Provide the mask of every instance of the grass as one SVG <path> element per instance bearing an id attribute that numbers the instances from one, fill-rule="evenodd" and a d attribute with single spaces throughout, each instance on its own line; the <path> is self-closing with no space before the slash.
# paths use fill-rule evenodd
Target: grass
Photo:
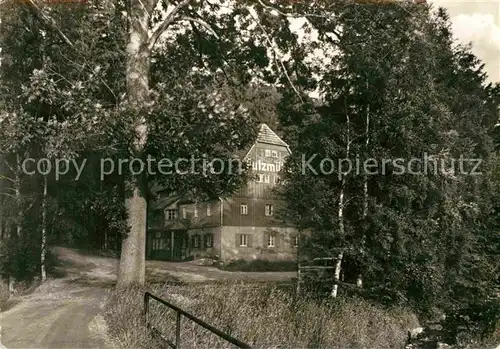
<path id="1" fill-rule="evenodd" d="M 188 311 L 212 325 L 255 348 L 318 348 L 341 349 L 384 348 L 404 348 L 408 329 L 418 326 L 418 322 L 412 313 L 400 308 L 386 309 L 362 300 L 352 299 L 340 299 L 319 303 L 310 299 L 297 299 L 291 294 L 272 285 L 247 283 L 225 283 L 176 286 L 172 285 L 154 286 L 148 287 L 152 292 Z M 150 348 L 159 346 L 145 329 L 143 313 L 143 293 L 145 289 L 140 287 L 133 287 L 115 291 L 107 307 L 106 316 L 110 334 L 122 348 Z M 229 348 L 233 346 L 185 318 L 181 327 L 181 344 L 183 348 Z M 150 308 L 150 322 L 171 340 L 175 331 L 175 312 L 152 301 Z"/>
<path id="2" fill-rule="evenodd" d="M 232 261 L 227 264 L 220 267 L 220 269 L 231 271 L 252 272 L 276 272 L 280 271 L 285 272 L 298 271 L 297 262 L 293 260 L 270 260 L 256 259 L 251 261 L 245 260 L 236 260 Z"/>
<path id="3" fill-rule="evenodd" d="M 4 311 L 8 309 L 9 305 L 9 301 L 10 295 L 8 284 L 5 280 L 1 280 L 0 283 L 0 311 Z"/>
<path id="4" fill-rule="evenodd" d="M 0 312 L 6 311 L 8 310 L 20 302 L 19 297 L 27 295 L 33 293 L 37 288 L 40 284 L 39 280 L 17 282 L 14 286 L 14 293 L 11 297 L 7 280 L 0 280 Z"/>

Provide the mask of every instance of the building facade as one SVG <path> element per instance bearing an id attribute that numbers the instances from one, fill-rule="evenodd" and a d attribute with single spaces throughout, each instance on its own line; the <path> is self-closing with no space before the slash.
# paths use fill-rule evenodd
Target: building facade
<path id="1" fill-rule="evenodd" d="M 295 259 L 298 240 L 296 228 L 283 221 L 279 214 L 285 204 L 273 196 L 273 189 L 279 182 L 279 173 L 284 164 L 286 157 L 290 155 L 290 150 L 287 144 L 282 140 L 265 124 L 261 124 L 256 141 L 249 150 L 242 155 L 243 160 L 250 163 L 255 179 L 250 181 L 230 197 L 216 201 L 196 203 L 184 200 L 180 197 L 161 197 L 149 205 L 153 211 L 148 222 L 147 255 L 149 259 L 184 260 L 191 258 L 211 257 L 226 261 L 237 259 Z"/>

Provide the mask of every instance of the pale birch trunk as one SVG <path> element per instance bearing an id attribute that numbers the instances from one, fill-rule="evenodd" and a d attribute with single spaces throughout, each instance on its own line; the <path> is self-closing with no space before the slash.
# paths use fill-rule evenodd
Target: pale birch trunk
<path id="1" fill-rule="evenodd" d="M 363 175 L 363 204 L 362 221 L 365 223 L 368 212 L 368 178 L 366 172 Z M 369 141 L 370 119 L 370 107 L 368 104 L 366 118 L 365 139 L 366 137 L 365 146 L 365 153 L 368 153 Z M 366 237 L 365 234 L 365 230 L 361 233 L 363 234 L 361 242 L 361 255 L 364 256 L 365 250 L 365 241 Z M 362 274 L 360 273 L 357 278 L 356 285 L 361 288 L 363 284 Z M 366 224 L 363 225 L 366 227 Z"/>
<path id="2" fill-rule="evenodd" d="M 345 235 L 345 220 L 344 215 L 345 195 L 345 191 L 346 179 L 342 172 L 341 172 L 341 187 L 339 197 L 338 211 L 337 214 L 339 225 L 339 231 L 342 237 L 346 236 Z M 343 250 L 342 248 L 337 256 L 334 275 L 334 284 L 331 293 L 331 297 L 336 298 L 338 293 L 339 282 L 341 271 L 343 256 Z M 348 114 L 346 114 L 347 122 L 346 149 L 346 158 L 348 159 L 350 155 L 350 119 Z M 343 170 L 341 169 L 338 170 L 341 171 Z"/>
<path id="3" fill-rule="evenodd" d="M 47 279 L 46 266 L 46 260 L 47 238 L 47 190 L 48 188 L 47 177 L 45 174 L 43 177 L 43 190 L 41 208 L 41 212 L 42 216 L 41 223 L 42 228 L 41 231 L 41 251 L 40 255 L 41 275 L 41 281 L 43 282 Z"/>
<path id="4" fill-rule="evenodd" d="M 19 153 L 16 154 L 14 172 L 14 193 L 16 205 L 16 230 L 16 238 L 20 239 L 22 235 L 23 210 L 23 207 L 21 191 L 21 157 Z M 10 275 L 9 278 L 9 290 L 11 294 L 14 293 L 14 288 L 16 280 L 14 276 Z"/>
<path id="5" fill-rule="evenodd" d="M 137 119 L 134 127 L 136 138 L 131 150 L 131 157 L 142 157 L 145 143 L 147 139 L 146 109 L 149 102 L 149 81 L 151 53 L 149 47 L 148 29 L 149 25 L 149 14 L 153 9 L 151 0 L 132 0 L 129 13 L 130 25 L 129 39 L 127 47 L 127 54 L 126 79 L 128 99 L 131 108 L 137 112 Z M 127 221 L 129 229 L 128 235 L 123 238 L 118 278 L 118 285 L 122 286 L 134 283 L 144 284 L 145 278 L 146 213 L 147 204 L 145 196 L 145 187 L 143 178 L 133 178 L 127 180 L 125 205 L 127 213 Z"/>
<path id="6" fill-rule="evenodd" d="M 16 163 L 14 177 L 14 186 L 16 206 L 17 211 L 16 218 L 16 235 L 19 239 L 22 235 L 23 207 L 22 206 L 21 183 L 21 158 L 19 154 L 16 154 Z"/>
<path id="7" fill-rule="evenodd" d="M 5 198 L 5 188 L 7 187 L 4 180 L 5 173 L 4 164 L 4 160 L 5 162 L 4 156 L 0 154 L 0 240 L 1 238 L 0 244 L 4 243 L 5 242 L 3 241 L 7 239 L 5 228 L 5 224 L 4 215 L 6 196 Z"/>

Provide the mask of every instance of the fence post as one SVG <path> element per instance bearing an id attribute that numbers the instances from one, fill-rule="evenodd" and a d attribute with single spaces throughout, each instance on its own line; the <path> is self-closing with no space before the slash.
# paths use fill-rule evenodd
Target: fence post
<path id="1" fill-rule="evenodd" d="M 182 316 L 180 312 L 177 312 L 176 325 L 176 340 L 175 345 L 176 349 L 180 349 L 180 339 L 181 321 L 181 316 Z"/>
<path id="2" fill-rule="evenodd" d="M 144 314 L 146 323 L 146 327 L 149 328 L 149 321 L 148 317 L 149 313 L 149 294 L 146 292 L 144 295 Z"/>
<path id="3" fill-rule="evenodd" d="M 297 296 L 300 296 L 301 288 L 301 266 L 299 262 L 298 266 L 297 281 L 297 287 L 296 292 Z"/>

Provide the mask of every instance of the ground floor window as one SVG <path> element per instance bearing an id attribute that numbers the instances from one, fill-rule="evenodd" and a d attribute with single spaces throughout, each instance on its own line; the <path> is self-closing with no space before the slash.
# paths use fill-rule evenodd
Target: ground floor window
<path id="1" fill-rule="evenodd" d="M 239 240 L 239 246 L 244 247 L 248 246 L 248 235 L 246 234 L 241 234 Z"/>
<path id="2" fill-rule="evenodd" d="M 269 235 L 268 237 L 267 246 L 270 247 L 275 247 L 276 245 L 276 239 L 275 235 Z"/>
<path id="3" fill-rule="evenodd" d="M 273 214 L 273 205 L 271 204 L 266 204 L 265 207 L 265 215 L 268 216 L 272 216 Z"/>
<path id="4" fill-rule="evenodd" d="M 156 232 L 153 238 L 152 245 L 152 249 L 155 250 L 166 250 L 170 248 L 170 239 L 166 238 L 161 232 Z"/>
<path id="5" fill-rule="evenodd" d="M 193 238 L 193 247 L 195 248 L 199 248 L 200 246 L 200 236 L 198 235 L 194 235 Z"/>
<path id="6" fill-rule="evenodd" d="M 209 247 L 207 248 L 213 247 L 213 235 L 211 234 L 206 234 L 205 237 L 205 247 Z"/>

